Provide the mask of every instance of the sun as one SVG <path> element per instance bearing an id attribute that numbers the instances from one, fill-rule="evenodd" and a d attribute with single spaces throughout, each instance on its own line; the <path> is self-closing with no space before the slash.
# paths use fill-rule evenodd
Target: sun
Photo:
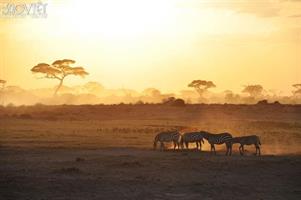
<path id="1" fill-rule="evenodd" d="M 169 27 L 172 25 L 176 15 L 176 7 L 173 1 L 167 0 L 130 0 L 126 1 L 122 0 L 111 0 L 89 1 L 88 2 L 78 0 L 74 1 L 70 1 L 65 7 L 64 11 L 60 13 L 61 22 L 66 24 L 65 28 L 71 31 L 76 31 L 76 33 L 86 36 L 93 36 L 98 35 L 102 37 L 111 38 L 138 37 L 145 36 L 159 32 L 165 31 Z"/>

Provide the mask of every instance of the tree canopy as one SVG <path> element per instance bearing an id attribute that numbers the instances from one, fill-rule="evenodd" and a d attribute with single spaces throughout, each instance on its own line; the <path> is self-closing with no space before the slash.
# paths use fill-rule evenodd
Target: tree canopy
<path id="1" fill-rule="evenodd" d="M 188 83 L 188 87 L 192 87 L 193 88 L 198 92 L 201 97 L 202 97 L 204 92 L 208 90 L 209 88 L 213 88 L 217 86 L 211 81 L 201 80 L 193 80 L 189 85 Z"/>
<path id="2" fill-rule="evenodd" d="M 71 65 L 75 64 L 75 60 L 66 59 L 62 59 L 64 60 L 57 60 L 55 61 L 50 65 L 46 63 L 40 63 L 32 68 L 31 70 L 33 73 L 37 73 L 44 74 L 44 78 L 56 79 L 60 81 L 60 82 L 54 93 L 55 96 L 61 87 L 66 76 L 72 75 L 84 77 L 89 74 L 87 73 L 83 67 L 72 67 Z"/>
<path id="3" fill-rule="evenodd" d="M 293 85 L 292 85 L 295 89 L 293 92 L 294 95 L 301 95 L 301 84 L 295 84 Z"/>
<path id="4" fill-rule="evenodd" d="M 261 85 L 255 84 L 257 85 L 249 85 L 245 86 L 245 88 L 241 91 L 244 93 L 249 93 L 249 95 L 253 97 L 257 97 L 261 95 L 263 91 L 263 87 Z"/>

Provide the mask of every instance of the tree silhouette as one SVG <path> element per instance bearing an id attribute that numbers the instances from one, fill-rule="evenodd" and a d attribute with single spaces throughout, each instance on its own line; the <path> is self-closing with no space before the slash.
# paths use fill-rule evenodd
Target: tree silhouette
<path id="1" fill-rule="evenodd" d="M 248 94 L 252 97 L 257 97 L 261 95 L 263 91 L 263 87 L 260 85 L 248 85 L 241 91 L 244 93 L 250 93 Z"/>
<path id="2" fill-rule="evenodd" d="M 211 81 L 201 80 L 193 80 L 189 85 L 188 83 L 188 87 L 192 87 L 193 88 L 197 91 L 201 98 L 203 97 L 204 92 L 208 90 L 209 88 L 213 88 L 217 86 Z"/>
<path id="3" fill-rule="evenodd" d="M 301 84 L 293 84 L 295 85 L 291 85 L 296 89 L 293 91 L 292 91 L 294 95 L 301 95 Z"/>
<path id="4" fill-rule="evenodd" d="M 5 80 L 1 80 L 0 78 L 0 88 L 3 89 L 4 89 L 6 82 Z"/>
<path id="5" fill-rule="evenodd" d="M 34 73 L 41 73 L 45 75 L 44 78 L 55 79 L 59 80 L 59 84 L 56 89 L 54 93 L 54 97 L 55 96 L 63 84 L 64 79 L 68 76 L 70 75 L 74 75 L 83 77 L 87 75 L 89 74 L 87 73 L 83 67 L 71 67 L 70 65 L 74 64 L 76 62 L 73 60 L 68 59 L 64 59 L 62 60 L 58 60 L 54 61 L 51 65 L 44 63 L 40 63 L 32 68 L 31 71 Z"/>

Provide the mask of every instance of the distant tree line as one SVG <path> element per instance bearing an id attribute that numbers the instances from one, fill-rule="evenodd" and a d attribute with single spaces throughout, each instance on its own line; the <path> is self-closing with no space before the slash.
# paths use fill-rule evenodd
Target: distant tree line
<path id="1" fill-rule="evenodd" d="M 65 78 L 70 75 L 79 76 L 84 77 L 89 74 L 84 67 L 78 66 L 73 66 L 75 63 L 75 61 L 70 59 L 64 59 L 60 60 L 56 60 L 51 64 L 44 63 L 40 63 L 30 69 L 33 74 L 40 74 L 44 76 L 38 78 L 56 79 L 59 83 L 55 89 L 53 95 L 56 96 L 62 87 L 64 83 Z M 271 96 L 267 95 L 267 91 L 259 84 L 252 84 L 243 86 L 242 93 L 248 94 L 248 96 L 241 96 L 232 92 L 231 90 L 227 90 L 223 93 L 225 102 L 236 103 L 253 102 L 257 102 L 264 99 L 264 97 L 274 97 L 274 99 L 277 99 L 277 95 Z M 185 101 L 189 103 L 192 101 L 188 98 L 185 98 L 184 92 L 180 98 L 176 98 L 174 94 L 163 94 L 157 89 L 153 88 L 149 88 L 143 91 L 143 98 L 136 103 L 143 104 L 147 101 L 152 103 L 155 98 L 157 103 L 162 99 L 162 104 L 169 105 L 176 105 L 178 106 L 185 105 Z M 205 98 L 208 94 L 210 89 L 217 87 L 213 81 L 198 79 L 190 82 L 187 86 L 194 89 L 198 95 L 200 103 L 205 103 L 210 102 Z M 299 99 L 301 96 L 301 83 L 291 85 L 293 86 L 292 94 L 291 98 Z M 4 90 L 10 88 L 6 86 L 6 80 L 0 79 L 0 86 L 1 98 Z M 192 91 L 188 90 L 186 92 L 187 96 L 191 95 L 195 103 L 197 97 L 194 96 Z M 131 102 L 131 99 L 134 99 L 130 93 L 127 95 L 128 99 L 126 102 Z M 294 102 L 294 99 L 291 99 L 285 102 Z M 220 100 L 216 101 L 213 100 L 213 102 L 221 102 Z M 249 99 L 251 101 L 244 101 Z M 288 100 L 290 97 L 286 97 Z"/>
<path id="2" fill-rule="evenodd" d="M 193 80 L 192 82 L 188 84 L 188 87 L 194 88 L 197 93 L 199 94 L 201 103 L 204 99 L 204 94 L 211 88 L 215 88 L 216 86 L 212 81 L 202 80 Z M 265 91 L 262 85 L 258 84 L 255 84 L 251 85 L 245 85 L 242 91 L 240 92 L 245 93 L 247 93 L 248 94 L 250 99 L 257 99 L 263 96 L 263 92 Z M 226 90 L 225 93 L 225 99 L 228 100 L 234 100 L 239 98 L 239 95 L 237 95 L 233 94 L 233 92 L 229 90 Z M 291 86 L 294 88 L 292 92 L 294 96 L 300 96 L 301 94 L 301 84 L 295 84 Z"/>

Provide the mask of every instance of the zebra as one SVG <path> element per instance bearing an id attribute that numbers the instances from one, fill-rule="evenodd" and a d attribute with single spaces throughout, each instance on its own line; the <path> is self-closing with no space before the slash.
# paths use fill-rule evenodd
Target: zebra
<path id="1" fill-rule="evenodd" d="M 198 150 L 200 146 L 200 151 L 202 148 L 202 143 L 204 143 L 203 136 L 200 132 L 186 132 L 188 133 L 184 133 L 181 138 L 180 143 L 183 150 L 184 146 L 183 144 L 185 144 L 186 149 L 190 148 L 189 147 L 189 143 L 195 142 Z"/>
<path id="2" fill-rule="evenodd" d="M 234 143 L 239 143 L 240 145 L 239 150 L 241 155 L 244 155 L 244 145 L 250 145 L 254 144 L 256 151 L 255 155 L 256 155 L 260 156 L 261 154 L 260 146 L 261 144 L 259 137 L 256 135 L 251 135 L 249 136 L 235 137 L 231 139 L 232 144 L 230 145 L 236 144 Z"/>
<path id="3" fill-rule="evenodd" d="M 217 134 L 213 134 L 205 131 L 200 131 L 200 132 L 203 136 L 209 143 L 211 146 L 211 154 L 213 149 L 215 156 L 216 154 L 215 148 L 214 144 L 226 144 L 227 152 L 226 150 L 226 155 L 231 155 L 232 153 L 232 144 L 231 142 L 232 136 L 231 134 L 226 132 Z"/>
<path id="4" fill-rule="evenodd" d="M 159 143 L 160 141 L 160 150 L 163 150 L 164 148 L 164 142 L 173 142 L 174 146 L 174 150 L 175 150 L 177 146 L 179 150 L 180 146 L 180 143 L 179 143 L 181 135 L 178 131 L 165 131 L 157 134 L 154 139 L 154 144 L 153 146 L 155 150 L 157 146 L 158 141 Z"/>

